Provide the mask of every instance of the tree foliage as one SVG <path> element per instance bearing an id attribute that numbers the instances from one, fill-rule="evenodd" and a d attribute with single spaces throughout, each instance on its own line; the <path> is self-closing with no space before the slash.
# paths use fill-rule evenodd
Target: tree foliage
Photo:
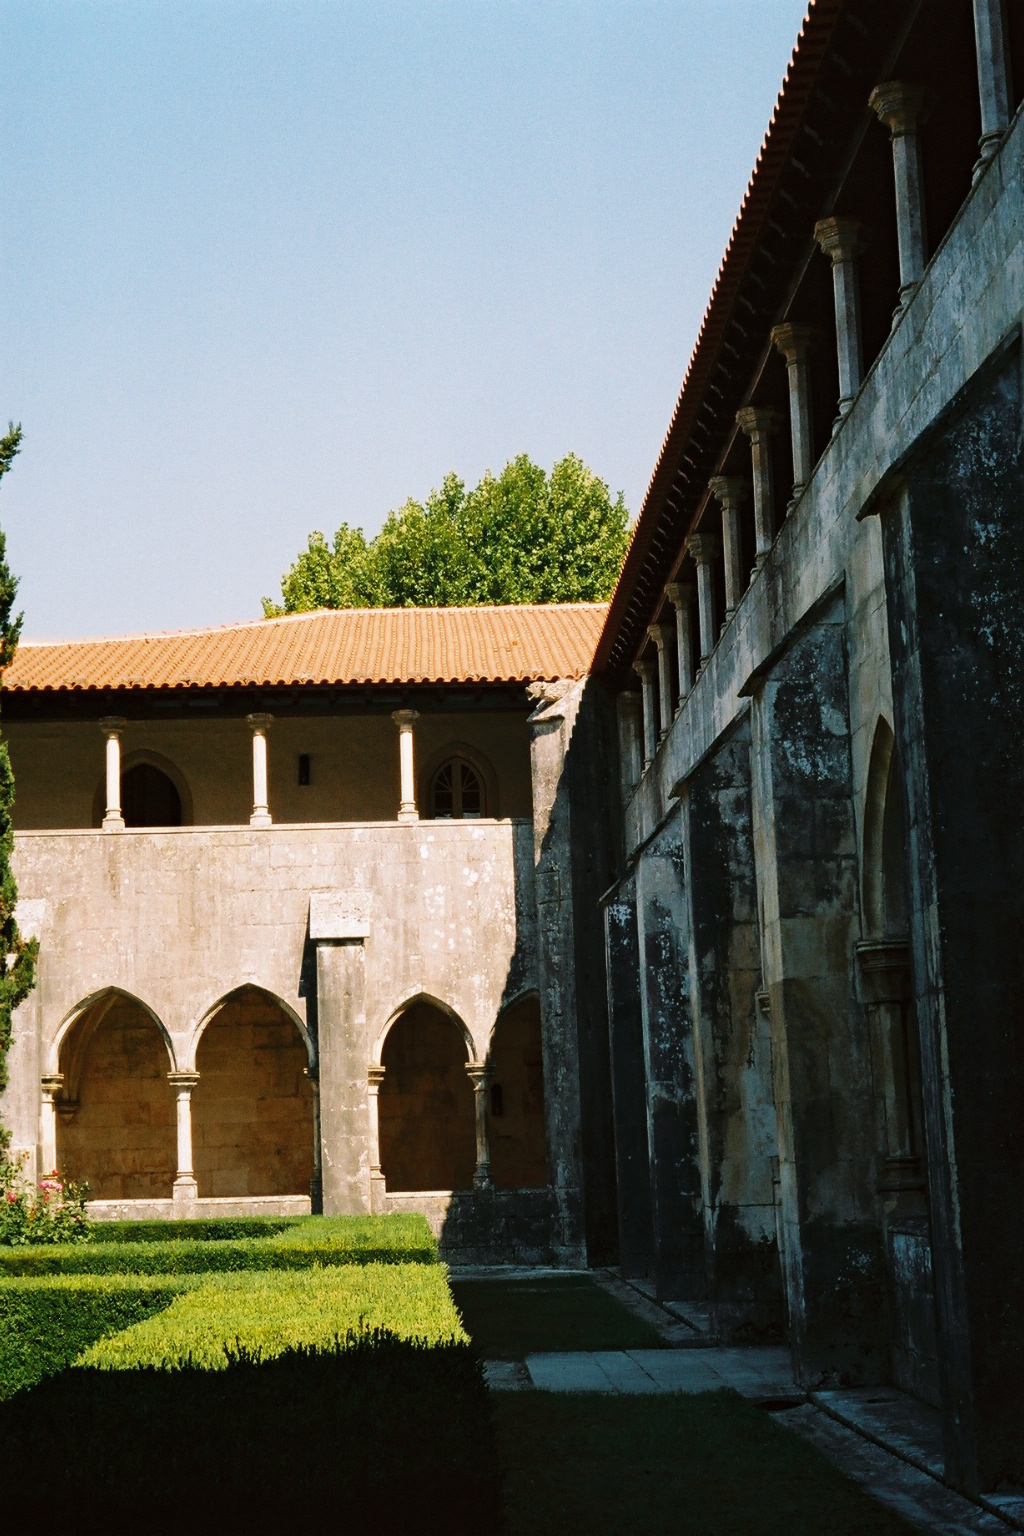
<path id="1" fill-rule="evenodd" d="M 550 476 L 524 454 L 509 463 L 497 478 L 489 472 L 472 491 L 453 473 L 421 503 L 411 499 L 390 514 L 378 535 L 368 542 L 360 529 L 342 523 L 330 545 L 322 533 L 315 531 L 282 582 L 283 605 L 263 599 L 265 617 L 322 608 L 466 605 L 604 600 L 611 594 L 628 541 L 628 518 L 622 494 L 612 501 L 607 486 L 572 453 L 553 466 Z"/>
<path id="2" fill-rule="evenodd" d="M 38 942 L 22 939 L 15 916 L 17 889 L 12 867 L 14 780 L 6 741 L 0 738 L 0 1090 L 7 1084 L 6 1059 L 11 1040 L 13 1011 L 33 988 Z M 23 614 L 12 614 L 19 583 L 7 564 L 5 535 L 0 528 L 0 670 L 9 666 L 14 657 L 21 631 Z M 0 438 L 0 480 L 8 472 L 21 445 L 22 430 L 12 422 L 6 435 Z"/>

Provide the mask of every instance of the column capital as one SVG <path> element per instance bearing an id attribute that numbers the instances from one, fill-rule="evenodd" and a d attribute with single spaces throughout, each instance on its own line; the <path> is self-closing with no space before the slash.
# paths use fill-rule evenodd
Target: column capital
<path id="1" fill-rule="evenodd" d="M 385 1078 L 386 1070 L 383 1065 L 371 1063 L 368 1067 L 367 1072 L 367 1082 L 372 1092 L 378 1091 Z"/>
<path id="2" fill-rule="evenodd" d="M 644 682 L 652 682 L 655 675 L 657 663 L 653 657 L 641 656 L 634 663 L 634 670 Z"/>
<path id="3" fill-rule="evenodd" d="M 628 716 L 638 716 L 642 708 L 642 696 L 636 689 L 628 688 L 620 690 L 616 697 L 616 704 L 619 712 Z"/>
<path id="4" fill-rule="evenodd" d="M 663 647 L 669 644 L 674 635 L 674 624 L 666 623 L 656 623 L 649 627 L 647 633 L 648 637 L 660 651 Z"/>
<path id="5" fill-rule="evenodd" d="M 814 227 L 814 237 L 822 252 L 835 264 L 851 261 L 863 253 L 867 246 L 868 234 L 866 226 L 855 217 L 835 216 L 817 221 Z"/>
<path id="6" fill-rule="evenodd" d="M 413 709 L 400 709 L 392 712 L 392 719 L 398 725 L 399 729 L 411 729 L 414 724 L 419 718 L 419 712 Z"/>
<path id="7" fill-rule="evenodd" d="M 719 552 L 717 542 L 713 535 L 704 533 L 694 533 L 686 537 L 684 547 L 697 566 L 710 564 L 718 558 Z"/>
<path id="8" fill-rule="evenodd" d="M 465 1063 L 465 1069 L 473 1085 L 475 1091 L 483 1090 L 488 1084 L 491 1074 L 491 1067 L 487 1062 L 473 1061 Z"/>
<path id="9" fill-rule="evenodd" d="M 741 476 L 731 476 L 719 475 L 711 478 L 708 483 L 708 491 L 724 506 L 735 506 L 742 502 L 747 493 L 747 483 Z"/>
<path id="10" fill-rule="evenodd" d="M 247 714 L 245 718 L 250 727 L 254 733 L 264 733 L 269 729 L 273 722 L 274 718 L 272 714 L 263 712 Z"/>
<path id="11" fill-rule="evenodd" d="M 42 1074 L 40 1081 L 43 1094 L 52 1098 L 62 1091 L 65 1080 L 63 1072 Z"/>
<path id="12" fill-rule="evenodd" d="M 774 434 L 782 425 L 782 417 L 780 413 L 770 408 L 751 406 L 745 406 L 736 413 L 736 423 L 747 438 L 756 439 Z"/>
<path id="13" fill-rule="evenodd" d="M 678 610 L 685 609 L 691 606 L 696 599 L 696 585 L 692 582 L 677 582 L 668 583 L 665 589 L 665 594 L 670 603 Z"/>
<path id="14" fill-rule="evenodd" d="M 101 730 L 108 736 L 120 734 L 127 726 L 128 722 L 125 717 L 115 716 L 105 716 L 100 719 L 98 723 Z"/>
<path id="15" fill-rule="evenodd" d="M 196 1071 L 180 1071 L 167 1073 L 167 1079 L 170 1086 L 178 1092 L 191 1092 L 200 1080 L 200 1074 Z"/>
<path id="16" fill-rule="evenodd" d="M 868 104 L 878 118 L 889 130 L 894 139 L 915 132 L 928 115 L 926 88 L 898 80 L 890 80 L 877 85 L 870 94 Z"/>
<path id="17" fill-rule="evenodd" d="M 798 362 L 806 358 L 818 341 L 818 331 L 812 326 L 804 323 L 786 322 L 772 328 L 770 335 L 771 341 L 785 358 L 787 364 Z"/>

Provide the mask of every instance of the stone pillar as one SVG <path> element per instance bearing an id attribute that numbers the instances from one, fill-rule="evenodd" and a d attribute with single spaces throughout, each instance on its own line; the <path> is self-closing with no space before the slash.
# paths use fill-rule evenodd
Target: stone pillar
<path id="1" fill-rule="evenodd" d="M 43 1074 L 41 1081 L 42 1094 L 40 1117 L 40 1177 L 46 1177 L 57 1171 L 56 1121 L 57 1117 L 57 1101 L 64 1087 L 64 1077 L 62 1073 Z"/>
<path id="2" fill-rule="evenodd" d="M 191 1094 L 199 1080 L 199 1073 L 192 1071 L 168 1073 L 168 1081 L 176 1095 L 177 1155 L 177 1171 L 173 1186 L 173 1198 L 175 1206 L 194 1205 L 197 1198 L 197 1182 L 194 1175 L 193 1162 L 191 1107 Z"/>
<path id="3" fill-rule="evenodd" d="M 742 478 L 733 476 L 715 476 L 709 482 L 709 490 L 722 507 L 724 566 L 726 597 L 726 605 L 722 628 L 726 627 L 738 607 L 742 592 L 742 573 L 740 507 L 747 491 L 746 483 Z"/>
<path id="4" fill-rule="evenodd" d="M 1009 124 L 1011 109 L 1005 7 L 1004 0 L 974 0 L 974 17 L 982 131 L 979 143 L 979 159 L 974 168 L 975 181 L 995 154 Z"/>
<path id="5" fill-rule="evenodd" d="M 658 742 L 663 741 L 667 735 L 673 718 L 670 645 L 674 626 L 666 624 L 655 624 L 648 631 L 648 637 L 656 645 L 659 689 L 659 723 Z"/>
<path id="6" fill-rule="evenodd" d="M 399 729 L 400 787 L 400 801 L 398 820 L 404 822 L 414 822 L 419 820 L 416 800 L 414 766 L 414 748 L 413 727 L 420 714 L 416 710 L 402 709 L 393 712 L 392 717 Z"/>
<path id="7" fill-rule="evenodd" d="M 319 1080 L 316 1069 L 307 1067 L 303 1070 L 313 1096 L 313 1171 L 310 1183 L 310 1191 L 311 1213 L 321 1215 L 323 1206 L 322 1163 L 322 1145 L 319 1088 Z"/>
<path id="8" fill-rule="evenodd" d="M 104 831 L 121 831 L 125 826 L 121 808 L 120 789 L 120 736 L 127 724 L 126 718 L 118 717 L 103 717 L 99 723 L 106 736 L 106 807 L 102 826 Z"/>
<path id="9" fill-rule="evenodd" d="M 635 664 L 634 668 L 641 680 L 642 688 L 643 714 L 643 771 L 646 771 L 652 762 L 657 748 L 657 726 L 655 714 L 654 691 L 654 682 L 656 663 L 651 657 L 641 657 Z"/>
<path id="10" fill-rule="evenodd" d="M 466 1063 L 466 1071 L 472 1083 L 474 1092 L 476 1145 L 476 1166 L 473 1182 L 475 1188 L 491 1188 L 493 1183 L 490 1168 L 489 1131 L 487 1097 L 490 1084 L 490 1070 L 484 1062 L 475 1061 Z"/>
<path id="11" fill-rule="evenodd" d="M 616 702 L 619 747 L 620 785 L 623 801 L 627 801 L 638 783 L 642 772 L 642 698 L 634 689 L 628 689 L 619 693 Z"/>
<path id="12" fill-rule="evenodd" d="M 370 1185 L 371 1209 L 376 1214 L 382 1214 L 386 1208 L 386 1183 L 380 1160 L 379 1129 L 379 1092 L 385 1076 L 384 1065 L 370 1064 L 367 1072 L 370 1131 Z"/>
<path id="13" fill-rule="evenodd" d="M 322 1158 L 323 1210 L 326 1215 L 364 1214 L 371 1211 L 371 1124 L 366 1062 L 370 1056 L 365 1009 L 365 940 L 370 930 L 367 892 L 324 891 L 310 896 L 309 938 L 316 951 L 316 1004 Z"/>
<path id="14" fill-rule="evenodd" d="M 877 86 L 871 93 L 869 104 L 883 124 L 889 128 L 893 150 L 900 277 L 899 303 L 893 319 L 899 318 L 920 282 L 925 266 L 926 232 L 922 172 L 918 129 L 924 118 L 924 89 L 899 81 L 890 81 Z"/>
<path id="15" fill-rule="evenodd" d="M 273 720 L 272 715 L 265 713 L 252 713 L 246 717 L 252 732 L 253 792 L 253 806 L 249 825 L 256 827 L 271 826 L 272 820 L 268 803 L 268 783 L 266 734 Z"/>
<path id="16" fill-rule="evenodd" d="M 774 537 L 774 490 L 771 451 L 771 437 L 780 425 L 780 417 L 775 411 L 749 406 L 741 409 L 736 416 L 736 423 L 751 442 L 756 553 L 753 576 L 768 557 Z"/>
<path id="17" fill-rule="evenodd" d="M 809 354 L 818 337 L 813 328 L 805 324 L 786 323 L 772 328 L 771 340 L 785 358 L 788 376 L 790 419 L 794 479 L 790 506 L 796 503 L 810 479 L 815 463 L 811 406 Z"/>
<path id="18" fill-rule="evenodd" d="M 647 1129 L 647 1088 L 643 1027 L 639 990 L 639 962 L 635 880 L 625 882 L 605 905 L 605 975 L 608 994 L 608 1014 L 619 1235 L 619 1262 L 623 1277 L 644 1279 L 654 1275 L 654 1249 L 650 1157 Z"/>
<path id="19" fill-rule="evenodd" d="M 685 548 L 696 564 L 699 608 L 700 656 L 698 675 L 703 671 L 716 642 L 714 627 L 714 601 L 712 563 L 717 556 L 717 547 L 713 537 L 707 534 L 698 533 L 686 537 Z"/>
<path id="20" fill-rule="evenodd" d="M 856 219 L 833 217 L 816 222 L 814 236 L 822 252 L 831 259 L 834 291 L 840 397 L 838 407 L 837 426 L 849 411 L 862 382 L 863 362 L 857 258 L 865 249 L 864 228 Z"/>
<path id="21" fill-rule="evenodd" d="M 696 586 L 689 582 L 673 582 L 666 587 L 666 595 L 675 609 L 675 619 L 679 688 L 678 709 L 693 687 L 694 675 L 690 615 L 690 611 L 696 596 Z"/>

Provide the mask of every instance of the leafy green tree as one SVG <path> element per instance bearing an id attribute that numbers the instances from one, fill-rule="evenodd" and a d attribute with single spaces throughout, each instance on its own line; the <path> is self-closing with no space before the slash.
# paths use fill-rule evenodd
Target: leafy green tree
<path id="1" fill-rule="evenodd" d="M 603 600 L 611 594 L 628 543 L 628 518 L 622 494 L 612 501 L 607 486 L 571 453 L 553 467 L 550 476 L 524 454 L 509 463 L 497 478 L 489 472 L 471 491 L 452 473 L 421 503 L 411 500 L 389 515 L 379 534 L 367 543 L 361 531 L 342 524 L 332 545 L 317 531 L 282 581 L 283 606 L 264 598 L 264 612 L 267 617 L 325 607 L 380 606 L 437 606 Z"/>
<path id="2" fill-rule="evenodd" d="M 22 938 L 15 917 L 17 888 L 11 864 L 14 842 L 12 822 L 14 795 L 14 778 L 6 742 L 0 737 L 0 1089 L 7 1083 L 6 1059 L 11 1040 L 13 1011 L 34 986 L 38 942 Z M 23 614 L 11 615 L 19 584 L 7 565 L 5 535 L 0 528 L 0 672 L 13 661 L 21 631 Z M 0 439 L 0 480 L 8 472 L 21 445 L 23 431 L 12 423 L 7 434 Z"/>

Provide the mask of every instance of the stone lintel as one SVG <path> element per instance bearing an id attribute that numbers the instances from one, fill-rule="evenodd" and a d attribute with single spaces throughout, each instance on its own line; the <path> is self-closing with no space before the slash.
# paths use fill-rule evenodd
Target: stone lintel
<path id="1" fill-rule="evenodd" d="M 366 939 L 370 931 L 370 894 L 364 890 L 346 891 L 325 890 L 310 892 L 309 915 L 309 937 L 312 942 Z"/>

